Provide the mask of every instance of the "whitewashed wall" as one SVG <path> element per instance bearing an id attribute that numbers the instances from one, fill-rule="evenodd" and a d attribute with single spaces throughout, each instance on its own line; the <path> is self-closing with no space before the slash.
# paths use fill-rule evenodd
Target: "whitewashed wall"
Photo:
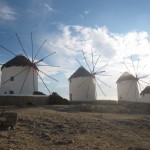
<path id="1" fill-rule="evenodd" d="M 144 94 L 144 96 L 141 96 L 140 100 L 138 101 L 141 102 L 146 103 L 150 103 L 150 94 Z"/>
<path id="2" fill-rule="evenodd" d="M 127 81 L 122 81 L 117 83 L 118 101 L 119 100 L 131 101 L 135 102 L 139 100 L 139 93 L 138 86 L 136 80 L 125 80 Z"/>
<path id="3" fill-rule="evenodd" d="M 93 78 L 87 77 L 79 77 L 75 78 L 72 78 L 70 82 L 69 80 L 69 94 L 72 95 L 72 100 L 79 101 L 85 101 L 83 100 L 87 101 L 96 100 L 96 87 L 95 80 Z M 89 90 L 88 88 L 89 86 Z"/>
<path id="4" fill-rule="evenodd" d="M 14 94 L 19 94 L 22 86 L 25 79 L 25 77 L 26 79 L 26 80 L 23 87 L 23 88 L 21 92 L 21 94 L 32 94 L 34 90 L 33 81 L 33 69 L 31 68 L 28 74 L 27 79 L 26 76 L 26 75 L 29 69 L 26 70 L 21 73 L 15 77 L 14 77 L 14 81 L 9 81 L 4 84 L 1 84 L 0 93 L 1 94 L 6 94 L 6 91 L 8 95 L 10 91 L 14 91 Z M 12 76 L 14 76 L 18 73 L 25 69 L 26 68 L 28 67 L 26 65 L 25 67 L 19 66 L 13 66 L 11 67 L 3 68 L 2 70 L 1 83 L 2 83 L 8 80 Z M 36 72 L 34 72 L 34 79 L 35 91 L 38 91 L 38 76 Z"/>

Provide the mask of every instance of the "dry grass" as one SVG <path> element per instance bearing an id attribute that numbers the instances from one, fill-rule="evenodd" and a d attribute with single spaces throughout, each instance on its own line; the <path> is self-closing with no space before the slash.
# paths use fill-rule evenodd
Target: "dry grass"
<path id="1" fill-rule="evenodd" d="M 94 112 L 92 105 L 88 105 L 84 106 L 76 105 L 72 106 L 67 105 L 63 106 L 46 106 L 40 107 L 20 108 L 16 108 L 11 110 L 18 113 L 18 122 L 16 126 L 16 129 L 7 131 L 0 131 L 0 150 L 23 150 L 21 149 L 31 150 L 78 150 L 127 150 L 132 147 L 132 149 L 136 147 L 140 144 L 141 147 L 149 147 L 150 139 L 150 116 L 145 114 L 107 113 Z M 87 110 L 89 112 L 81 112 L 80 107 Z M 107 104 L 103 109 L 107 110 Z M 102 106 L 98 106 L 100 107 L 96 109 L 101 109 Z"/>

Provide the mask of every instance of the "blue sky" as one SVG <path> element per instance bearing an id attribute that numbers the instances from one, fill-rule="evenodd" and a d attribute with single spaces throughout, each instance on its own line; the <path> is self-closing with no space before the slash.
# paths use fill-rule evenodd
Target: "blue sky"
<path id="1" fill-rule="evenodd" d="M 106 67 L 106 73 L 113 76 L 101 77 L 103 81 L 110 84 L 111 90 L 103 85 L 102 86 L 107 96 L 107 99 L 117 99 L 116 82 L 117 78 L 127 69 L 122 64 L 123 59 L 133 55 L 133 60 L 140 59 L 140 64 L 141 66 L 147 63 L 150 58 L 150 41 L 149 37 L 150 31 L 150 0 L 73 0 L 28 0 L 24 1 L 16 0 L 0 0 L 0 43 L 11 49 L 17 53 L 22 53 L 15 36 L 17 32 L 22 41 L 24 41 L 24 45 L 28 45 L 31 31 L 33 34 L 34 46 L 35 52 L 45 39 L 47 41 L 38 57 L 39 59 L 54 51 L 57 53 L 43 62 L 47 64 L 59 65 L 59 68 L 42 68 L 53 77 L 57 78 L 61 82 L 57 83 L 50 80 L 45 76 L 43 76 L 51 91 L 56 91 L 61 95 L 68 98 L 68 78 L 79 66 L 75 59 L 77 57 L 86 68 L 87 68 L 82 56 L 80 50 L 84 50 L 85 53 L 89 62 L 91 61 L 91 48 L 94 53 L 95 59 L 96 61 L 97 55 L 101 54 L 102 56 L 97 68 L 102 66 L 104 64 L 109 63 L 108 67 Z M 2 63 L 13 57 L 12 55 L 0 49 L 0 62 Z M 47 94 L 46 90 L 39 80 L 39 89 Z M 25 46 L 28 54 L 31 58 L 31 47 Z M 104 98 L 99 90 L 97 92 L 98 98 Z M 149 67 L 148 65 L 143 73 L 148 73 Z M 127 61 L 130 67 L 129 58 Z"/>

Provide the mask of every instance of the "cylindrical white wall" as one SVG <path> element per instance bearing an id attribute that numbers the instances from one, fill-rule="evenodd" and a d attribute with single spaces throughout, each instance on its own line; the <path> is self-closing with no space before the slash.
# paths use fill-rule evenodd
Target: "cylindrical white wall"
<path id="1" fill-rule="evenodd" d="M 139 92 L 137 82 L 136 80 L 123 80 L 125 81 L 117 82 L 118 99 L 119 100 L 134 101 L 138 101 L 139 97 Z"/>
<path id="2" fill-rule="evenodd" d="M 4 67 L 2 70 L 1 82 L 1 88 L 0 93 L 3 94 L 10 94 L 10 91 L 13 91 L 13 94 L 20 94 L 20 90 L 21 92 L 21 94 L 25 94 L 28 95 L 33 94 L 34 91 L 38 91 L 38 75 L 34 70 L 34 85 L 33 82 L 33 68 L 30 69 L 30 71 L 28 66 L 22 67 L 23 66 L 13 66 L 9 67 Z M 14 81 L 11 81 L 9 79 L 14 76 Z M 9 80 L 9 81 L 4 84 L 2 84 L 3 83 L 8 80 Z M 27 74 L 28 73 L 28 74 L 27 79 L 26 76 Z M 23 81 L 24 83 L 24 86 L 23 85 Z M 28 67 L 28 69 L 26 69 L 27 67 Z M 18 74 L 20 72 L 22 73 Z M 20 71 L 24 71 L 22 72 Z M 23 89 L 22 87 L 22 85 L 23 87 Z M 21 87 L 22 89 L 21 91 Z M 27 70 L 24 70 L 25 69 Z M 28 72 L 28 70 L 29 72 L 29 73 Z M 26 78 L 26 81 L 25 79 Z M 24 81 L 25 80 L 25 83 Z"/>
<path id="3" fill-rule="evenodd" d="M 75 78 L 71 78 L 69 81 L 69 88 L 70 100 L 81 101 L 87 101 L 96 100 L 96 88 L 95 79 L 91 77 L 77 77 Z"/>

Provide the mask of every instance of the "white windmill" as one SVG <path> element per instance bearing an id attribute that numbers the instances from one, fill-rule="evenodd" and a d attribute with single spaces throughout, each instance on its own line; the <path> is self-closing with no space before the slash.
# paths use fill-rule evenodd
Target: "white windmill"
<path id="1" fill-rule="evenodd" d="M 137 62 L 133 61 L 133 57 L 131 56 L 130 58 L 131 62 L 130 64 L 132 69 L 134 72 L 134 74 L 132 74 L 129 68 L 125 62 L 123 62 L 124 65 L 128 71 L 129 72 L 124 72 L 119 78 L 116 83 L 117 83 L 117 90 L 118 96 L 118 100 L 128 101 L 137 102 L 135 101 L 140 101 L 140 96 L 139 91 L 140 91 L 144 88 L 142 84 L 142 83 L 147 84 L 149 85 L 150 83 L 149 83 L 143 79 L 146 79 L 150 74 L 145 75 L 141 75 L 142 73 L 140 72 L 144 70 L 143 69 L 147 66 L 145 66 L 140 69 L 139 68 L 139 59 Z"/>
<path id="2" fill-rule="evenodd" d="M 57 52 L 52 52 L 52 53 L 38 60 L 37 61 L 37 57 L 44 44 L 47 41 L 44 41 L 40 47 L 36 52 L 34 56 L 33 44 L 33 40 L 32 33 L 30 38 L 31 42 L 32 50 L 31 49 L 32 54 L 31 61 L 27 54 L 26 50 L 25 50 L 21 41 L 18 34 L 16 32 L 16 36 L 20 46 L 21 46 L 21 48 L 24 53 L 24 55 L 18 55 L 11 50 L 7 48 L 2 45 L 0 45 L 1 50 L 4 50 L 16 56 L 4 64 L 2 64 L 1 71 L 2 71 L 1 80 L 0 94 L 20 94 L 31 95 L 34 93 L 32 92 L 38 91 L 38 77 L 39 77 L 49 92 L 50 94 L 50 91 L 46 84 L 42 78 L 40 74 L 41 73 L 58 82 L 58 81 L 41 70 L 40 71 L 39 66 L 43 66 L 45 65 L 41 65 L 40 62 L 44 61 L 46 58 L 56 53 Z M 54 67 L 58 67 L 56 66 L 51 66 Z"/>
<path id="3" fill-rule="evenodd" d="M 100 82 L 105 85 L 109 87 L 111 87 L 97 77 L 97 75 L 106 76 L 108 76 L 103 74 L 106 71 L 102 70 L 109 64 L 106 64 L 102 66 L 98 69 L 95 71 L 96 66 L 101 56 L 100 54 L 96 60 L 95 62 L 93 56 L 93 51 L 92 54 L 92 69 L 91 69 L 83 51 L 82 52 L 83 56 L 87 66 L 89 69 L 89 71 L 86 70 L 85 67 L 83 67 L 79 61 L 79 60 L 76 59 L 77 61 L 80 65 L 80 67 L 70 76 L 69 81 L 69 90 L 70 100 L 77 101 L 91 101 L 96 100 L 97 95 L 96 90 L 96 84 L 104 96 L 106 96 L 99 83 Z"/>

